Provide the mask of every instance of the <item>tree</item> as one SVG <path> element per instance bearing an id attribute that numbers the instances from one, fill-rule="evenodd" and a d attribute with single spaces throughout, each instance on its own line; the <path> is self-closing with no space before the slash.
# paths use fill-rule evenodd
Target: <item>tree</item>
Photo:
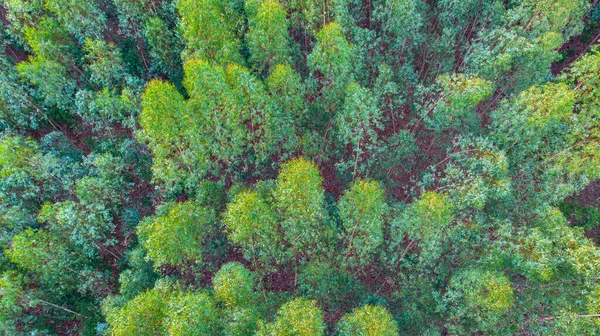
<path id="1" fill-rule="evenodd" d="M 185 186 L 184 169 L 189 170 L 189 162 L 183 154 L 186 147 L 178 135 L 183 133 L 182 127 L 185 102 L 183 97 L 173 85 L 157 80 L 150 81 L 142 96 L 142 109 L 139 119 L 142 129 L 137 136 L 148 145 L 155 157 L 152 168 L 154 179 L 162 182 L 168 187 L 173 188 Z M 179 153 L 179 156 L 174 156 L 173 153 Z"/>
<path id="2" fill-rule="evenodd" d="M 78 55 L 79 51 L 73 38 L 66 29 L 55 21 L 48 18 L 44 18 L 35 26 L 27 26 L 24 30 L 24 36 L 28 44 L 34 55 L 60 63 L 66 67 L 74 65 L 75 60 Z"/>
<path id="3" fill-rule="evenodd" d="M 152 13 L 156 11 L 155 6 L 148 6 L 148 1 L 144 0 L 114 0 L 114 4 L 116 8 L 117 15 L 119 22 L 119 26 L 125 31 L 133 36 L 138 36 L 142 30 L 143 22 L 150 15 L 145 11 L 150 7 Z"/>
<path id="4" fill-rule="evenodd" d="M 279 111 L 283 116 L 282 118 L 295 127 L 295 133 L 299 135 L 310 122 L 309 117 L 306 112 L 306 107 L 304 99 L 305 89 L 302 79 L 299 74 L 294 71 L 289 65 L 283 65 L 279 64 L 274 66 L 266 81 L 270 97 L 277 105 Z"/>
<path id="5" fill-rule="evenodd" d="M 243 191 L 234 197 L 231 203 L 228 204 L 227 210 L 224 215 L 224 220 L 226 227 L 228 240 L 237 245 L 241 245 L 245 258 L 262 267 L 268 267 L 286 260 L 282 246 L 283 242 L 278 231 L 278 219 L 272 207 L 255 191 Z"/>
<path id="6" fill-rule="evenodd" d="M 298 158 L 282 164 L 274 192 L 277 210 L 283 220 L 281 224 L 285 237 L 296 253 L 309 250 L 323 250 L 327 241 L 323 239 L 327 229 L 323 222 L 327 219 L 324 209 L 324 192 L 322 186 L 322 178 L 315 164 L 302 158 Z"/>
<path id="7" fill-rule="evenodd" d="M 196 263 L 202 264 L 205 246 L 205 240 L 215 229 L 216 219 L 213 211 L 190 202 L 176 204 L 171 208 L 166 216 L 160 216 L 143 223 L 137 230 L 144 246 L 148 252 L 148 256 L 153 262 L 156 269 L 164 265 L 183 266 Z"/>
<path id="8" fill-rule="evenodd" d="M 7 0 L 4 4 L 7 11 L 6 18 L 10 24 L 7 28 L 11 36 L 13 36 L 19 42 L 23 44 L 24 40 L 25 30 L 26 27 L 33 27 L 37 25 L 41 19 L 43 19 L 45 13 L 44 0 L 29 1 L 21 0 Z"/>
<path id="9" fill-rule="evenodd" d="M 514 293 L 510 282 L 503 274 L 495 272 L 472 269 L 469 269 L 459 272 L 451 278 L 447 299 L 457 305 L 455 309 L 451 311 L 451 315 L 456 319 L 455 332 L 461 332 L 462 328 L 474 328 L 480 330 L 486 330 L 490 331 L 495 330 L 495 324 L 501 323 L 502 319 L 502 314 L 508 310 L 513 305 L 514 299 Z"/>
<path id="10" fill-rule="evenodd" d="M 100 38 L 105 27 L 106 23 L 106 19 L 104 15 L 94 2 L 75 0 L 46 0 L 45 7 L 57 16 L 60 21 L 79 41 L 81 44 L 87 38 Z"/>
<path id="11" fill-rule="evenodd" d="M 240 110 L 241 124 L 246 124 L 246 143 L 250 145 L 249 151 L 255 158 L 255 164 L 261 167 L 269 162 L 271 154 L 275 153 L 285 155 L 293 148 L 294 132 L 291 124 L 291 116 L 287 113 L 278 110 L 276 105 L 270 100 L 265 87 L 262 82 L 250 73 L 246 68 L 234 65 L 229 65 L 226 70 L 227 81 L 237 101 L 236 105 Z M 278 153 L 272 148 L 281 148 Z"/>
<path id="12" fill-rule="evenodd" d="M 353 49 L 346 39 L 340 25 L 336 23 L 329 23 L 322 28 L 317 35 L 317 41 L 312 51 L 308 57 L 308 67 L 317 83 L 318 90 L 320 94 L 318 102 L 318 109 L 322 109 L 325 116 L 325 120 L 329 120 L 342 104 L 345 91 L 347 86 L 352 81 L 353 73 Z"/>
<path id="13" fill-rule="evenodd" d="M 494 206 L 511 201 L 513 196 L 512 180 L 510 176 L 508 159 L 505 153 L 499 150 L 486 140 L 482 139 L 466 139 L 457 146 L 460 150 L 447 156 L 443 177 L 437 180 L 438 190 L 446 189 L 451 202 L 456 210 L 462 210 L 470 207 L 481 210 L 487 205 Z"/>
<path id="14" fill-rule="evenodd" d="M 344 233 L 342 239 L 345 249 L 344 255 L 341 263 L 350 266 L 362 266 L 371 263 L 374 255 L 383 242 L 383 227 L 385 218 L 388 213 L 388 208 L 384 196 L 384 191 L 381 185 L 375 181 L 358 179 L 354 182 L 344 194 L 338 203 L 340 216 L 344 229 Z"/>
<path id="15" fill-rule="evenodd" d="M 167 282 L 156 283 L 156 285 L 153 289 L 142 293 L 126 303 L 121 307 L 110 307 L 105 305 L 104 309 L 107 321 L 111 327 L 108 331 L 110 335 L 116 336 L 125 335 L 132 335 L 149 336 L 161 334 L 165 331 L 163 323 L 169 311 L 169 302 L 174 295 L 172 285 Z"/>
<path id="16" fill-rule="evenodd" d="M 288 32 L 288 22 L 286 18 L 286 12 L 276 0 L 267 0 L 261 2 L 255 13 L 248 14 L 249 22 L 249 29 L 246 38 L 250 54 L 250 61 L 253 65 L 253 68 L 260 74 L 265 73 L 274 66 L 280 64 L 289 64 L 291 60 L 290 55 L 290 40 Z"/>
<path id="17" fill-rule="evenodd" d="M 56 106 L 61 109 L 67 110 L 73 105 L 73 96 L 76 85 L 75 81 L 68 76 L 66 68 L 59 63 L 40 57 L 30 57 L 27 62 L 18 63 L 17 69 L 19 75 L 37 87 L 40 95 L 46 105 L 50 107 Z"/>
<path id="18" fill-rule="evenodd" d="M 0 58 L 0 129 L 4 131 L 12 131 L 32 129 L 37 128 L 42 121 L 44 111 L 34 104 L 31 96 L 24 88 L 23 82 L 15 68 L 4 58 Z"/>
<path id="19" fill-rule="evenodd" d="M 21 274 L 14 272 L 3 272 L 0 276 L 0 292 L 1 296 L 0 303 L 0 329 L 4 332 L 17 333 L 18 327 L 23 311 L 24 305 L 22 284 L 23 280 Z"/>
<path id="20" fill-rule="evenodd" d="M 383 24 L 382 26 L 391 44 L 397 49 L 403 45 L 411 46 L 421 41 L 424 37 L 422 32 L 422 28 L 425 24 L 425 16 L 423 12 L 424 8 L 422 2 L 417 0 L 388 0 L 380 2 L 380 5 L 376 12 L 375 16 L 379 18 Z"/>
<path id="21" fill-rule="evenodd" d="M 597 189 L 600 172 L 600 52 L 594 44 L 600 5 L 584 0 L 158 0 L 4 0 L 0 14 L 4 25 L 0 34 L 0 335 L 318 335 L 329 334 L 600 335 L 598 318 L 600 260 Z"/>
<path id="22" fill-rule="evenodd" d="M 308 300 L 301 298 L 296 298 L 286 303 L 278 309 L 276 321 L 262 328 L 258 331 L 258 335 L 290 335 L 313 336 L 324 335 L 325 331 L 325 325 L 323 321 L 323 314 L 317 306 L 315 301 Z"/>
<path id="23" fill-rule="evenodd" d="M 251 273 L 242 264 L 235 262 L 224 264 L 213 279 L 213 287 L 216 299 L 229 307 L 241 307 L 246 306 L 252 302 L 254 295 L 253 291 L 254 285 Z"/>
<path id="24" fill-rule="evenodd" d="M 223 323 L 225 335 L 254 335 L 259 322 L 260 315 L 257 309 L 256 296 L 254 289 L 254 275 L 246 268 L 242 264 L 235 262 L 229 262 L 222 266 L 213 279 L 213 288 L 215 299 L 224 305 L 220 313 L 221 322 Z"/>
<path id="25" fill-rule="evenodd" d="M 134 128 L 140 109 L 138 92 L 128 89 L 123 89 L 120 94 L 115 90 L 106 89 L 96 92 L 85 90 L 78 91 L 75 98 L 76 111 L 77 115 L 90 124 L 97 131 L 104 131 L 108 130 L 116 124 L 120 124 L 126 127 Z"/>
<path id="26" fill-rule="evenodd" d="M 428 127 L 434 130 L 439 131 L 449 128 L 458 128 L 477 120 L 475 113 L 475 107 L 482 101 L 488 98 L 493 94 L 494 88 L 493 84 L 489 81 L 458 74 L 440 76 L 436 81 L 440 88 L 436 98 L 432 106 L 423 111 L 423 117 Z"/>
<path id="27" fill-rule="evenodd" d="M 84 44 L 84 50 L 86 53 L 87 69 L 90 73 L 90 81 L 95 84 L 108 89 L 121 88 L 127 75 L 120 52 L 116 49 L 115 44 L 107 43 L 103 40 L 97 40 L 87 39 Z"/>
<path id="28" fill-rule="evenodd" d="M 419 258 L 424 261 L 431 261 L 437 259 L 440 255 L 442 242 L 447 233 L 447 229 L 454 219 L 454 212 L 452 204 L 446 195 L 429 191 L 424 193 L 414 202 L 407 207 L 397 219 L 393 222 L 391 227 L 393 244 L 397 246 L 401 245 L 406 234 L 411 241 L 401 256 L 409 251 L 411 245 L 417 242 L 421 245 L 421 252 Z M 398 256 L 392 256 L 392 262 L 397 262 Z"/>
<path id="29" fill-rule="evenodd" d="M 386 336 L 398 335 L 398 328 L 397 323 L 388 311 L 384 308 L 379 306 L 366 305 L 362 307 L 354 309 L 351 313 L 347 314 L 338 322 L 337 329 L 337 333 L 341 336 L 347 336 L 360 335 L 373 336 L 377 335 Z"/>
<path id="30" fill-rule="evenodd" d="M 180 81 L 183 74 L 182 65 L 180 55 L 183 47 L 181 42 L 176 37 L 173 31 L 169 29 L 168 23 L 157 17 L 147 18 L 144 24 L 143 34 L 148 44 L 149 53 L 152 59 L 150 67 L 152 71 L 166 73 L 172 81 Z"/>
<path id="31" fill-rule="evenodd" d="M 370 153 L 377 152 L 378 146 L 378 131 L 382 131 L 383 127 L 381 110 L 377 107 L 378 103 L 376 97 L 367 89 L 355 83 L 351 83 L 347 88 L 342 109 L 335 117 L 334 122 L 336 126 L 338 141 L 345 147 L 350 146 L 352 159 L 347 162 L 342 161 L 340 165 L 341 169 L 345 168 L 352 171 L 352 176 L 362 175 L 366 175 L 375 158 L 365 157 Z"/>
<path id="32" fill-rule="evenodd" d="M 312 35 L 316 34 L 320 28 L 328 23 L 333 15 L 333 2 L 329 0 L 320 1 L 316 0 L 301 1 L 295 0 L 287 0 L 282 3 L 287 13 L 290 13 L 290 19 L 292 26 L 296 29 L 301 29 Z"/>
<path id="33" fill-rule="evenodd" d="M 336 261 L 326 258 L 319 258 L 308 262 L 301 267 L 297 277 L 298 288 L 296 293 L 307 299 L 317 300 L 318 304 L 325 312 L 330 314 L 347 309 L 347 307 L 353 306 L 365 299 L 366 287 L 361 283 L 356 275 L 350 273 L 336 265 Z"/>
<path id="34" fill-rule="evenodd" d="M 9 260 L 19 266 L 35 275 L 40 282 L 44 284 L 46 288 L 57 294 L 62 295 L 73 289 L 77 284 L 78 271 L 74 265 L 76 261 L 70 250 L 54 235 L 44 230 L 38 230 L 26 229 L 13 238 L 11 248 L 4 251 Z"/>
<path id="35" fill-rule="evenodd" d="M 182 60 L 188 60 L 197 58 L 206 60 L 216 64 L 225 65 L 229 63 L 245 64 L 240 52 L 240 42 L 235 34 L 234 26 L 227 18 L 225 14 L 225 2 L 220 0 L 204 0 L 200 1 L 186 0 L 176 2 L 177 9 L 181 17 L 181 21 L 180 25 L 183 37 L 186 43 L 186 48 L 182 55 Z"/>
<path id="36" fill-rule="evenodd" d="M 196 293 L 185 292 L 170 300 L 164 324 L 165 332 L 171 335 L 211 335 L 218 334 L 219 328 L 219 320 L 217 310 L 215 304 L 212 299 L 208 294 L 200 292 Z"/>

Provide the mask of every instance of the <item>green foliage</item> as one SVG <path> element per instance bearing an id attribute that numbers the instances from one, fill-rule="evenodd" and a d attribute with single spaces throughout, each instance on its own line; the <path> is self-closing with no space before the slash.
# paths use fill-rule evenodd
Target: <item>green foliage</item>
<path id="1" fill-rule="evenodd" d="M 21 129 L 35 129 L 39 124 L 42 118 L 40 114 L 44 113 L 36 105 L 32 104 L 32 98 L 24 88 L 16 70 L 5 58 L 0 58 L 0 129 L 5 130 L 13 131 Z"/>
<path id="2" fill-rule="evenodd" d="M 105 88 L 101 91 L 97 92 L 93 92 L 85 90 L 80 90 L 76 95 L 76 99 L 77 113 L 81 118 L 90 123 L 95 130 L 106 130 L 119 123 L 128 127 L 134 127 L 135 123 L 135 119 L 139 113 L 139 99 L 136 92 L 128 89 L 123 89 L 120 95 L 116 90 L 109 90 Z"/>
<path id="3" fill-rule="evenodd" d="M 583 229 L 587 231 L 591 230 L 600 224 L 600 210 L 594 206 L 582 206 L 578 201 L 574 200 L 566 200 L 559 205 L 561 212 L 568 218 L 570 223 L 576 226 L 582 227 Z"/>
<path id="4" fill-rule="evenodd" d="M 304 126 L 310 123 L 309 117 L 306 112 L 306 108 L 304 98 L 305 88 L 300 77 L 290 66 L 278 64 L 274 66 L 266 81 L 271 99 L 276 103 L 280 113 L 282 114 L 282 118 L 287 118 L 287 122 L 296 127 L 296 133 L 300 133 Z"/>
<path id="5" fill-rule="evenodd" d="M 319 91 L 320 94 L 318 110 L 322 108 L 328 120 L 342 104 L 346 88 L 352 80 L 353 76 L 353 49 L 347 40 L 340 25 L 336 23 L 329 23 L 322 28 L 317 35 L 317 41 L 312 51 L 308 57 L 308 67 L 312 74 L 322 87 Z"/>
<path id="6" fill-rule="evenodd" d="M 215 299 L 223 305 L 222 309 L 219 316 L 221 320 L 224 335 L 253 335 L 258 325 L 260 315 L 257 309 L 257 296 L 254 290 L 254 275 L 246 268 L 241 264 L 237 262 L 230 262 L 223 265 L 213 278 L 213 289 Z"/>
<path id="7" fill-rule="evenodd" d="M 50 11 L 55 14 L 66 29 L 70 31 L 81 43 L 87 38 L 100 38 L 102 35 L 102 31 L 105 27 L 106 23 L 106 19 L 104 15 L 94 2 L 78 0 L 46 0 L 45 7 Z"/>
<path id="8" fill-rule="evenodd" d="M 290 21 L 294 27 L 302 28 L 312 35 L 316 34 L 320 28 L 330 21 L 332 14 L 333 1 L 329 0 L 320 1 L 316 0 L 287 0 L 283 2 L 286 12 L 290 13 Z"/>
<path id="9" fill-rule="evenodd" d="M 425 24 L 425 15 L 422 1 L 416 0 L 384 0 L 381 4 L 376 13 L 384 24 L 382 26 L 389 40 L 389 43 L 396 48 L 404 48 L 415 44 L 424 38 L 422 31 Z"/>
<path id="10" fill-rule="evenodd" d="M 6 9 L 6 18 L 10 24 L 7 28 L 11 36 L 14 36 L 19 42 L 23 42 L 26 27 L 36 26 L 39 21 L 42 20 L 44 12 L 44 0 L 27 1 L 21 0 L 8 0 L 4 2 L 4 6 Z"/>
<path id="11" fill-rule="evenodd" d="M 71 107 L 73 102 L 73 96 L 76 84 L 67 74 L 67 69 L 59 63 L 40 57 L 30 57 L 27 62 L 18 63 L 17 70 L 21 77 L 27 80 L 38 88 L 38 93 L 41 97 L 46 105 L 50 107 L 56 106 L 62 109 L 67 109 Z"/>
<path id="12" fill-rule="evenodd" d="M 600 52 L 593 44 L 599 7 L 584 0 L 462 0 L 168 0 L 164 1 L 6 0 L 2 3 L 3 27 L 0 38 L 0 334 L 15 335 L 397 335 L 531 335 L 598 335 L 599 267 L 597 183 L 600 176 Z"/>
<path id="13" fill-rule="evenodd" d="M 374 254 L 383 242 L 383 227 L 385 218 L 388 213 L 388 208 L 384 196 L 384 191 L 381 185 L 377 181 L 363 180 L 356 180 L 344 194 L 338 203 L 340 216 L 344 229 L 344 235 L 342 239 L 344 241 L 345 251 L 342 263 L 350 266 L 359 265 L 366 265 L 372 262 Z"/>
<path id="14" fill-rule="evenodd" d="M 281 238 L 277 228 L 278 226 L 278 219 L 270 205 L 255 191 L 243 191 L 235 196 L 229 204 L 224 216 L 228 240 L 235 244 L 241 246 L 245 258 L 258 264 L 267 266 L 285 260 L 285 255 L 281 248 Z"/>
<path id="15" fill-rule="evenodd" d="M 114 0 L 114 2 L 120 27 L 127 32 L 135 36 L 141 31 L 142 22 L 148 15 L 146 12 L 148 1 L 144 0 Z M 155 10 L 153 6 L 151 10 Z"/>
<path id="16" fill-rule="evenodd" d="M 76 278 L 77 272 L 72 268 L 75 262 L 66 246 L 53 235 L 47 231 L 27 229 L 16 235 L 13 239 L 11 248 L 5 251 L 6 256 L 15 264 L 33 274 L 50 287 L 53 292 L 62 294 L 71 289 L 76 285 Z"/>
<path id="17" fill-rule="evenodd" d="M 240 53 L 240 42 L 235 34 L 234 25 L 227 18 L 225 14 L 225 1 L 219 0 L 204 0 L 200 1 L 186 0 L 176 1 L 177 9 L 181 17 L 180 27 L 186 44 L 186 48 L 182 55 L 182 59 L 187 60 L 198 58 L 207 60 L 217 64 L 223 65 L 232 62 L 240 64 L 244 63 Z"/>
<path id="18" fill-rule="evenodd" d="M 183 293 L 169 302 L 168 310 L 164 326 L 165 332 L 171 335 L 178 335 L 182 336 L 189 335 L 211 335 L 218 334 L 219 327 L 218 322 L 218 315 L 215 304 L 210 296 L 205 293 L 200 292 L 198 293 Z"/>
<path id="19" fill-rule="evenodd" d="M 374 158 L 367 157 L 369 153 L 375 153 L 380 146 L 378 143 L 378 131 L 383 130 L 382 115 L 381 110 L 377 107 L 378 103 L 376 97 L 367 89 L 355 83 L 352 83 L 347 87 L 343 106 L 340 112 L 336 114 L 334 122 L 337 128 L 337 136 L 342 146 L 351 146 L 351 152 L 352 160 L 341 165 L 342 170 L 348 165 L 347 169 L 352 169 L 352 176 L 361 175 L 365 175 L 368 171 L 370 166 L 374 165 Z"/>
<path id="20" fill-rule="evenodd" d="M 453 128 L 464 127 L 463 125 L 477 119 L 474 115 L 474 109 L 481 101 L 487 99 L 492 95 L 494 88 L 491 82 L 478 78 L 473 78 L 462 75 L 442 75 L 435 80 L 440 87 L 440 91 L 437 95 L 435 102 L 424 112 L 423 117 L 428 127 L 438 131 L 448 128 Z"/>
<path id="21" fill-rule="evenodd" d="M 19 318 L 20 318 L 23 310 L 22 301 L 22 284 L 23 280 L 19 273 L 13 272 L 5 272 L 0 275 L 0 330 L 7 333 L 16 333 L 18 329 Z"/>
<path id="22" fill-rule="evenodd" d="M 143 245 L 147 249 L 149 259 L 153 261 L 154 267 L 159 268 L 164 265 L 183 266 L 193 263 L 202 264 L 205 246 L 205 241 L 215 229 L 216 221 L 214 212 L 207 208 L 199 206 L 192 202 L 177 203 L 171 208 L 166 216 L 159 216 L 148 221 L 139 226 L 137 230 Z"/>
<path id="23" fill-rule="evenodd" d="M 398 334 L 398 328 L 397 323 L 386 309 L 379 306 L 366 305 L 362 307 L 354 309 L 351 313 L 347 314 L 338 322 L 337 329 L 337 334 L 341 336 L 352 336 L 356 335 L 375 336 L 390 336 Z"/>
<path id="24" fill-rule="evenodd" d="M 231 262 L 222 266 L 213 279 L 213 286 L 215 297 L 219 302 L 223 302 L 227 307 L 246 307 L 252 303 L 254 296 L 253 289 L 254 285 L 251 273 L 242 264 L 235 262 Z"/>
<path id="25" fill-rule="evenodd" d="M 289 336 L 293 335 L 304 336 L 313 336 L 324 335 L 325 329 L 325 325 L 323 321 L 323 314 L 317 306 L 315 301 L 308 300 L 301 298 L 296 298 L 280 307 L 277 313 L 277 317 L 275 321 L 263 327 L 259 330 L 257 335 L 274 335 Z"/>
<path id="26" fill-rule="evenodd" d="M 441 188 L 449 189 L 448 193 L 452 203 L 456 209 L 472 208 L 481 210 L 487 204 L 495 205 L 499 202 L 506 202 L 512 198 L 512 180 L 510 179 L 508 159 L 504 153 L 479 140 L 471 142 L 466 142 L 461 146 L 462 150 L 448 156 L 449 161 L 445 168 L 445 175 L 439 182 Z"/>
<path id="27" fill-rule="evenodd" d="M 495 324 L 502 323 L 502 314 L 506 312 L 513 305 L 514 299 L 514 293 L 510 282 L 503 274 L 495 272 L 473 269 L 470 269 L 459 272 L 451 278 L 447 298 L 452 304 L 457 306 L 450 313 L 456 321 L 455 332 L 461 333 L 462 328 L 473 328 L 475 323 L 475 328 L 492 332 L 495 330 Z"/>
<path id="28" fill-rule="evenodd" d="M 286 13 L 279 3 L 275 0 L 267 0 L 261 2 L 254 15 L 248 15 L 249 24 L 249 28 L 246 39 L 250 53 L 250 61 L 258 73 L 262 73 L 276 65 L 290 63 L 290 44 L 288 32 L 288 22 L 286 18 Z"/>
<path id="29" fill-rule="evenodd" d="M 113 43 L 107 43 L 103 40 L 98 40 L 86 39 L 84 46 L 84 50 L 86 53 L 87 69 L 90 73 L 90 81 L 100 87 L 103 87 L 108 89 L 119 88 L 126 76 L 126 72 L 121 55 Z"/>
<path id="30" fill-rule="evenodd" d="M 299 252 L 306 249 L 323 249 L 322 233 L 323 228 L 322 223 L 326 218 L 324 207 L 324 193 L 322 185 L 323 180 L 318 169 L 315 164 L 302 158 L 297 158 L 282 165 L 274 191 L 277 210 L 283 220 L 281 224 L 285 237 L 295 251 Z"/>
<path id="31" fill-rule="evenodd" d="M 34 27 L 29 26 L 24 28 L 24 35 L 29 46 L 35 55 L 44 58 L 66 65 L 73 62 L 73 54 L 77 52 L 75 42 L 65 29 L 55 21 L 45 18 L 39 24 Z"/>
<path id="32" fill-rule="evenodd" d="M 362 300 L 365 293 L 365 288 L 359 281 L 356 276 L 352 275 L 336 266 L 332 260 L 326 260 L 313 260 L 302 266 L 298 274 L 298 293 L 306 298 L 316 300 L 323 309 L 327 312 L 334 312 L 344 310 Z"/>
<path id="33" fill-rule="evenodd" d="M 171 84 L 156 80 L 149 82 L 149 83 L 142 96 L 142 110 L 140 114 L 139 121 L 143 130 L 139 135 L 140 139 L 147 142 L 155 157 L 152 168 L 154 178 L 162 182 L 171 187 L 179 183 L 178 179 L 186 165 L 185 157 L 179 156 L 173 156 L 174 152 L 182 153 L 184 148 L 183 142 L 173 135 L 182 133 L 181 124 L 184 106 L 184 98 Z M 168 160 L 171 156 L 173 160 Z"/>
<path id="34" fill-rule="evenodd" d="M 168 74 L 170 78 L 179 80 L 182 75 L 182 69 L 181 60 L 179 55 L 182 49 L 181 42 L 177 40 L 173 31 L 169 29 L 168 24 L 158 17 L 153 17 L 145 20 L 144 31 L 144 35 L 148 44 L 148 51 L 152 59 L 151 70 Z"/>
<path id="35" fill-rule="evenodd" d="M 402 212 L 392 224 L 392 239 L 395 245 L 401 245 L 406 235 L 413 242 L 418 242 L 422 250 L 420 256 L 421 260 L 434 260 L 440 256 L 442 240 L 446 236 L 448 227 L 454 219 L 454 212 L 452 204 L 446 195 L 429 191 L 423 194 Z M 399 258 L 395 254 L 391 259 L 393 263 Z M 407 247 L 405 252 L 409 252 Z"/>
<path id="36" fill-rule="evenodd" d="M 164 328 L 163 322 L 169 311 L 169 300 L 174 295 L 172 285 L 167 282 L 163 282 L 157 284 L 153 289 L 140 294 L 128 302 L 122 307 L 105 307 L 105 313 L 107 321 L 111 327 L 108 331 L 109 334 L 114 336 L 125 335 L 134 335 L 147 336 L 163 334 Z"/>

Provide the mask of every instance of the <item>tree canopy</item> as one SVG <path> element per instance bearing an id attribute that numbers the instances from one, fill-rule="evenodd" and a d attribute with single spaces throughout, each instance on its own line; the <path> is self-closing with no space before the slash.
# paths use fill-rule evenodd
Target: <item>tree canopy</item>
<path id="1" fill-rule="evenodd" d="M 216 335 L 223 336 L 420 335 L 600 335 L 600 2 L 591 0 L 3 0 L 0 11 L 0 335 Z"/>

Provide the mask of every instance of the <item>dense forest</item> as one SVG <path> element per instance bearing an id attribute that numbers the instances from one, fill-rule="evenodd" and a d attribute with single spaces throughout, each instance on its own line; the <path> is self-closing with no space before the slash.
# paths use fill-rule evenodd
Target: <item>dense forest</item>
<path id="1" fill-rule="evenodd" d="M 595 0 L 2 0 L 0 42 L 0 335 L 257 335 L 261 336 L 512 335 L 599 335 L 600 331 L 600 51 L 600 3 Z"/>

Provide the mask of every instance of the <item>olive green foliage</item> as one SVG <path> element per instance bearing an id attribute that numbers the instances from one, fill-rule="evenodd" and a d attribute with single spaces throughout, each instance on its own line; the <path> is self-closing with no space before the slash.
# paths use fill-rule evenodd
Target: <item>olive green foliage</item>
<path id="1" fill-rule="evenodd" d="M 281 227 L 287 240 L 295 251 L 299 252 L 304 249 L 321 248 L 322 242 L 319 236 L 323 233 L 322 223 L 325 219 L 324 202 L 324 192 L 322 186 L 322 178 L 318 169 L 315 164 L 300 157 L 282 165 L 273 194 L 276 202 L 276 209 L 282 218 Z"/>
<path id="2" fill-rule="evenodd" d="M 351 81 L 353 77 L 353 51 L 351 46 L 344 35 L 342 28 L 339 24 L 333 22 L 326 25 L 321 29 L 317 35 L 317 41 L 312 51 L 308 57 L 308 67 L 317 81 L 321 82 L 323 87 L 320 91 L 318 100 L 319 108 L 324 114 L 323 118 L 329 118 L 338 110 L 342 103 L 346 87 Z"/>
<path id="3" fill-rule="evenodd" d="M 254 64 L 254 68 L 260 73 L 279 64 L 288 64 L 290 61 L 290 39 L 288 33 L 288 22 L 286 18 L 286 13 L 279 3 L 274 0 L 262 1 L 254 13 L 248 13 L 249 27 L 247 38 L 248 47 L 251 55 L 250 61 Z"/>
<path id="4" fill-rule="evenodd" d="M 344 228 L 344 240 L 346 244 L 344 257 L 342 263 L 350 265 L 365 265 L 372 262 L 373 255 L 383 242 L 383 228 L 388 211 L 388 207 L 385 200 L 384 191 L 380 184 L 376 181 L 362 180 L 356 180 L 345 193 L 338 203 L 339 212 Z"/>
<path id="5" fill-rule="evenodd" d="M 248 306 L 253 301 L 253 280 L 250 272 L 242 265 L 238 263 L 233 262 L 223 265 L 213 279 L 213 286 L 216 299 L 228 306 Z"/>
<path id="6" fill-rule="evenodd" d="M 458 307 L 451 313 L 456 320 L 456 324 L 457 332 L 465 327 L 469 328 L 469 324 L 474 323 L 483 330 L 490 328 L 489 331 L 494 331 L 493 325 L 501 321 L 503 313 L 510 309 L 514 301 L 514 293 L 510 282 L 504 275 L 493 272 L 472 269 L 474 270 L 466 270 L 453 276 L 450 281 L 449 291 L 446 295 L 449 300 Z"/>
<path id="7" fill-rule="evenodd" d="M 3 0 L 0 39 L 0 335 L 572 335 L 600 335 L 599 243 L 600 117 L 600 53 L 596 40 L 600 7 L 596 0 L 567 0 Z"/>
<path id="8" fill-rule="evenodd" d="M 301 298 L 296 298 L 286 303 L 277 310 L 277 317 L 275 321 L 263 327 L 258 331 L 257 335 L 289 335 L 312 336 L 324 335 L 325 329 L 325 325 L 323 321 L 323 314 L 316 305 L 315 301 L 308 300 Z"/>
<path id="9" fill-rule="evenodd" d="M 268 265 L 274 261 L 281 260 L 282 256 L 281 245 L 282 244 L 280 235 L 278 231 L 278 218 L 270 205 L 255 191 L 243 191 L 237 194 L 228 206 L 224 219 L 227 230 L 227 237 L 233 243 L 242 247 L 245 258 L 254 262 Z"/>
<path id="10" fill-rule="evenodd" d="M 429 127 L 438 130 L 442 130 L 451 127 L 455 128 L 461 127 L 475 119 L 474 115 L 474 110 L 478 103 L 492 95 L 493 91 L 493 85 L 491 82 L 477 78 L 471 78 L 461 75 L 456 75 L 452 77 L 445 75 L 441 75 L 436 81 L 440 86 L 441 89 L 433 106 L 426 111 L 423 116 Z"/>
<path id="11" fill-rule="evenodd" d="M 204 0 L 200 1 L 186 0 L 177 1 L 177 9 L 181 17 L 181 28 L 183 37 L 186 43 L 186 48 L 182 55 L 182 59 L 186 59 L 202 58 L 218 64 L 226 64 L 229 62 L 244 63 L 240 53 L 240 42 L 235 34 L 234 26 L 225 15 L 225 11 L 226 1 L 218 0 Z"/>
<path id="12" fill-rule="evenodd" d="M 106 318 L 108 323 L 112 326 L 109 330 L 109 335 L 151 335 L 162 334 L 164 330 L 163 322 L 169 311 L 168 303 L 173 291 L 170 284 L 165 282 L 158 285 L 151 290 L 142 293 L 126 303 L 123 307 L 114 307 L 106 312 Z M 173 318 L 178 319 L 177 314 Z"/>
<path id="13" fill-rule="evenodd" d="M 153 261 L 156 268 L 165 265 L 184 265 L 188 263 L 202 263 L 205 241 L 215 229 L 216 218 L 213 211 L 192 202 L 175 204 L 168 212 L 167 216 L 159 216 L 144 223 L 137 228 L 142 243 L 148 252 L 149 259 Z"/>
<path id="14" fill-rule="evenodd" d="M 440 247 L 441 237 L 447 234 L 447 230 L 454 219 L 454 211 L 449 199 L 446 195 L 433 192 L 426 192 L 406 209 L 396 220 L 392 225 L 392 238 L 398 245 L 406 236 L 412 241 L 422 245 L 422 248 L 428 252 L 420 254 L 422 258 L 433 259 L 438 258 L 441 252 Z M 397 256 L 395 256 L 391 259 L 395 260 Z"/>
<path id="15" fill-rule="evenodd" d="M 217 334 L 219 329 L 218 320 L 218 315 L 215 304 L 210 296 L 205 293 L 183 293 L 169 303 L 169 312 L 164 325 L 166 333 L 170 335 L 210 335 Z"/>
<path id="16" fill-rule="evenodd" d="M 373 336 L 377 335 L 386 336 L 398 335 L 398 328 L 397 323 L 386 309 L 379 306 L 366 305 L 355 309 L 350 313 L 346 315 L 338 322 L 337 329 L 337 333 L 341 336 L 360 335 Z"/>

